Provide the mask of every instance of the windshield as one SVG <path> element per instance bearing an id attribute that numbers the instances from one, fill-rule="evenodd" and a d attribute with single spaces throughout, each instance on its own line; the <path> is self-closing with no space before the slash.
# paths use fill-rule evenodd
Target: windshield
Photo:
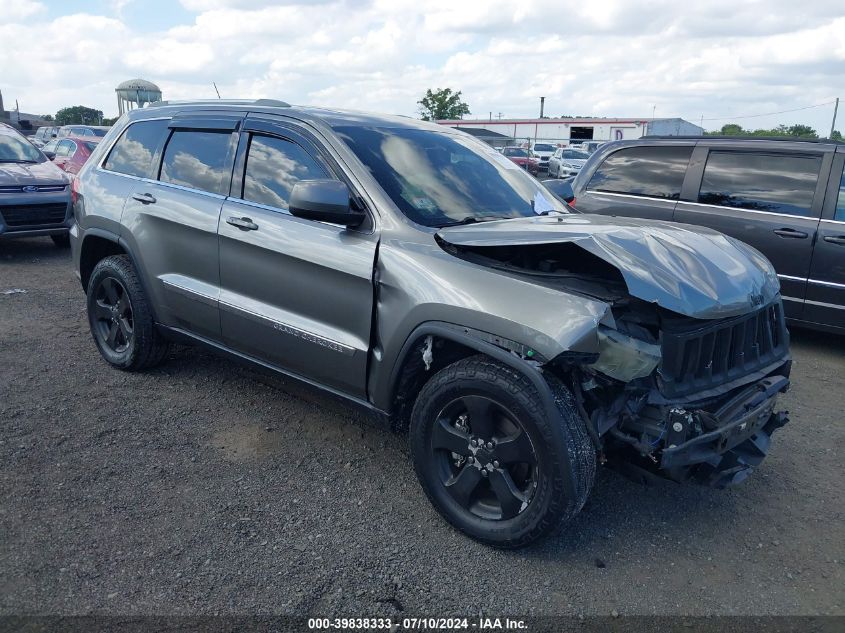
<path id="1" fill-rule="evenodd" d="M 563 158 L 570 160 L 587 160 L 590 156 L 586 153 L 581 151 L 573 150 L 565 150 L 563 153 Z"/>
<path id="2" fill-rule="evenodd" d="M 89 152 L 93 152 L 96 148 L 97 147 L 97 143 L 95 142 L 83 141 L 82 144 Z"/>
<path id="3" fill-rule="evenodd" d="M 106 129 L 100 129 L 94 128 L 91 130 L 94 136 L 99 137 L 103 137 L 107 134 L 108 130 Z"/>
<path id="4" fill-rule="evenodd" d="M 533 148 L 534 151 L 550 152 L 554 152 L 557 148 L 553 145 L 549 144 L 535 144 Z"/>
<path id="5" fill-rule="evenodd" d="M 527 217 L 549 212 L 567 213 L 566 207 L 536 180 L 490 146 L 465 135 L 419 129 L 353 126 L 341 126 L 334 129 L 371 173 L 399 209 L 414 222 L 427 226 L 442 226 L 450 224 L 508 218 Z"/>
<path id="6" fill-rule="evenodd" d="M 524 157 L 528 157 L 528 153 L 527 150 L 519 148 L 505 148 L 503 152 L 505 156 Z"/>
<path id="7" fill-rule="evenodd" d="M 0 162 L 31 162 L 36 163 L 41 162 L 45 159 L 40 151 L 28 141 L 20 137 L 6 134 L 0 134 Z"/>

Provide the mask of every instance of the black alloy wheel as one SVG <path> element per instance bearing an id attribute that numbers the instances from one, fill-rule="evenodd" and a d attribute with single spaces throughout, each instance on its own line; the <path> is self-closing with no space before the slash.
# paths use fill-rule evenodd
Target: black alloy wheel
<path id="1" fill-rule="evenodd" d="M 482 395 L 464 395 L 447 404 L 437 417 L 431 438 L 431 454 L 432 466 L 440 476 L 441 483 L 456 502 L 469 512 L 479 518 L 497 520 L 513 518 L 528 507 L 537 484 L 536 475 L 537 456 L 528 434 L 514 415 L 500 403 Z"/>
<path id="2" fill-rule="evenodd" d="M 101 280 L 96 289 L 95 302 L 95 308 L 93 316 L 95 334 L 103 345 L 117 354 L 122 354 L 131 346 L 134 333 L 134 321 L 131 301 L 128 292 L 121 282 L 113 277 L 106 277 Z"/>

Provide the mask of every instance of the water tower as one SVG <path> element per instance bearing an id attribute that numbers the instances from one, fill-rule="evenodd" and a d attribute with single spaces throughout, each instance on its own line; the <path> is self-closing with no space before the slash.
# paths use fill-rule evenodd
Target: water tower
<path id="1" fill-rule="evenodd" d="M 121 83 L 115 90 L 117 95 L 119 114 L 121 115 L 127 111 L 162 99 L 162 93 L 159 87 L 151 82 L 141 79 L 132 79 Z"/>

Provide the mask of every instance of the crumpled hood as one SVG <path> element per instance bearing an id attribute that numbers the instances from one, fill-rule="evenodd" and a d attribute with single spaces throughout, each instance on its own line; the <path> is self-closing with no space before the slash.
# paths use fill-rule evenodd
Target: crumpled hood
<path id="1" fill-rule="evenodd" d="M 779 292 L 779 283 L 773 267 L 759 251 L 737 240 L 706 228 L 660 221 L 578 214 L 515 219 L 443 228 L 436 235 L 445 242 L 460 247 L 484 247 L 573 243 L 617 268 L 621 273 L 631 295 L 685 316 L 704 319 L 731 317 L 748 312 L 772 300 Z"/>
<path id="2" fill-rule="evenodd" d="M 0 186 L 50 185 L 64 185 L 68 183 L 65 173 L 49 160 L 39 163 L 12 163 L 0 162 Z"/>

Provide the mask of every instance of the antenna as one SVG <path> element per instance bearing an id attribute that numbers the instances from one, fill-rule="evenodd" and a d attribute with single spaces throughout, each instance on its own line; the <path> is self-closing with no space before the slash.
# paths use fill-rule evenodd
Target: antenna
<path id="1" fill-rule="evenodd" d="M 216 85 L 216 82 L 212 82 L 216 93 L 219 100 L 221 97 L 218 89 Z"/>

